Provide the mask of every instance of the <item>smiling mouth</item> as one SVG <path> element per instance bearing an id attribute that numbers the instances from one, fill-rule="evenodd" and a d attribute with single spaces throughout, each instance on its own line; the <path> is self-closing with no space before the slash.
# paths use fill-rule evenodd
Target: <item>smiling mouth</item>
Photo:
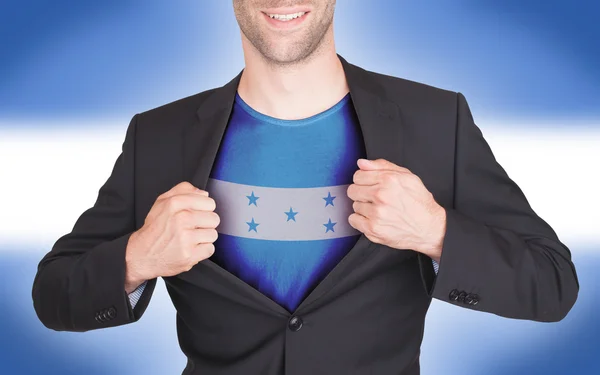
<path id="1" fill-rule="evenodd" d="M 298 13 L 284 14 L 273 14 L 265 13 L 266 15 L 272 19 L 280 21 L 286 22 L 299 18 L 303 16 L 309 12 L 296 12 Z"/>
<path id="2" fill-rule="evenodd" d="M 273 28 L 280 30 L 291 30 L 295 29 L 301 25 L 307 18 L 310 12 L 311 11 L 299 11 L 292 13 L 280 13 L 262 12 L 269 25 Z"/>

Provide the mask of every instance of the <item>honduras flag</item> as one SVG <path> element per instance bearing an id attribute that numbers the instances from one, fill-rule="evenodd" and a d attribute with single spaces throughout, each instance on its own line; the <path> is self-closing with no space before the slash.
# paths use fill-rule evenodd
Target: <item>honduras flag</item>
<path id="1" fill-rule="evenodd" d="M 353 212 L 351 199 L 347 197 L 346 191 L 357 168 L 356 160 L 366 155 L 359 124 L 349 94 L 331 108 L 314 116 L 299 120 L 280 120 L 255 111 L 237 95 L 229 122 L 207 184 L 207 190 L 216 203 L 216 211 L 222 220 L 217 228 L 219 237 L 215 243 L 215 252 L 211 259 L 291 312 L 352 248 L 361 233 L 349 225 L 348 218 Z"/>

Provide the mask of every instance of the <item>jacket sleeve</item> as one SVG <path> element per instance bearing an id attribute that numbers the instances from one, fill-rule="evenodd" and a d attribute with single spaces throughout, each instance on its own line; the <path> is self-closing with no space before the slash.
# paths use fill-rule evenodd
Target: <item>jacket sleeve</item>
<path id="1" fill-rule="evenodd" d="M 84 331 L 121 325 L 137 321 L 146 309 L 157 279 L 148 281 L 138 302 L 133 310 L 124 286 L 125 282 L 125 251 L 131 234 L 135 231 L 134 198 L 134 190 L 136 115 L 132 119 L 127 129 L 121 153 L 116 160 L 111 174 L 100 189 L 95 204 L 80 215 L 71 232 L 60 237 L 39 263 L 33 284 L 32 295 L 34 308 L 39 319 L 48 328 L 59 331 Z"/>
<path id="2" fill-rule="evenodd" d="M 496 160 L 480 129 L 475 124 L 465 97 L 458 92 L 455 151 L 454 196 L 453 207 L 446 207 L 447 218 L 445 235 L 437 277 L 433 272 L 430 259 L 419 253 L 420 266 L 425 287 L 431 297 L 463 307 L 496 314 L 504 317 L 549 322 L 563 319 L 575 303 L 579 289 L 579 283 L 569 248 L 560 242 L 552 228 L 533 211 L 520 188 L 513 182 Z"/>

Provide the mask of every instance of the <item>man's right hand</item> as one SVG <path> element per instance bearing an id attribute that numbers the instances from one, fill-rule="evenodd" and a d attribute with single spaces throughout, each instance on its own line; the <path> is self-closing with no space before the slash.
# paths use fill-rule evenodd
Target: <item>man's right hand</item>
<path id="1" fill-rule="evenodd" d="M 185 180 L 158 197 L 149 212 L 142 227 L 131 235 L 126 250 L 126 267 L 125 290 L 130 293 L 146 280 L 152 279 L 160 276 L 172 276 L 189 270 L 199 262 L 211 256 L 215 251 L 214 242 L 218 236 L 216 228 L 221 220 L 215 211 L 216 202 L 208 196 L 208 192 L 198 189 Z"/>

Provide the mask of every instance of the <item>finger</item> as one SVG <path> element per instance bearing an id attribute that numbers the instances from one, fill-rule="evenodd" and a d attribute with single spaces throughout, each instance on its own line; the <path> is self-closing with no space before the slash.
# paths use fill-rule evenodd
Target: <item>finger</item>
<path id="1" fill-rule="evenodd" d="M 171 199 L 175 197 L 182 196 L 189 196 L 197 198 L 195 199 L 202 197 L 208 197 L 208 192 L 202 191 L 195 188 L 194 189 L 194 190 L 176 193 L 169 191 L 161 195 L 157 198 L 157 202 L 159 201 L 163 201 Z"/>
<path id="2" fill-rule="evenodd" d="M 216 208 L 216 203 L 213 198 L 199 194 L 192 193 L 182 194 L 176 195 L 163 201 L 169 211 L 173 214 L 180 211 L 184 210 L 201 211 L 214 211 Z"/>
<path id="3" fill-rule="evenodd" d="M 209 229 L 213 229 L 217 227 L 220 223 L 220 217 L 216 212 L 210 211 L 187 210 L 183 210 L 175 213 L 176 220 L 180 220 L 181 224 L 184 228 L 191 229 L 204 228 Z"/>
<path id="4" fill-rule="evenodd" d="M 373 189 L 378 185 L 374 185 L 366 186 L 364 185 L 350 184 L 347 190 L 347 196 L 354 201 L 365 202 L 373 202 Z"/>
<path id="5" fill-rule="evenodd" d="M 354 214 L 349 215 L 348 220 L 349 224 L 354 228 L 363 233 L 365 233 L 367 227 L 368 219 L 365 217 L 357 213 L 352 213 Z"/>
<path id="6" fill-rule="evenodd" d="M 184 181 L 179 183 L 172 188 L 168 191 L 160 195 L 158 199 L 164 199 L 169 198 L 175 195 L 193 193 L 199 194 L 207 196 L 209 195 L 207 191 L 202 190 L 196 187 L 187 181 Z"/>
<path id="7" fill-rule="evenodd" d="M 192 262 L 197 263 L 213 255 L 215 251 L 215 245 L 212 243 L 199 243 L 194 246 L 194 248 Z"/>
<path id="8" fill-rule="evenodd" d="M 374 204 L 372 203 L 359 202 L 355 201 L 352 206 L 355 213 L 360 214 L 360 215 L 365 217 L 371 219 L 375 218 L 376 214 L 375 216 Z"/>
<path id="9" fill-rule="evenodd" d="M 213 243 L 217 240 L 218 236 L 218 232 L 214 229 L 202 228 L 197 229 L 193 229 L 191 234 L 192 240 L 195 245 L 202 243 Z"/>
<path id="10" fill-rule="evenodd" d="M 381 158 L 374 160 L 362 159 L 358 159 L 357 164 L 360 169 L 369 170 L 391 170 L 401 172 L 405 172 L 412 173 L 407 168 L 397 165 L 387 160 Z"/>
<path id="11" fill-rule="evenodd" d="M 220 221 L 219 215 L 217 213 L 210 211 L 182 210 L 175 213 L 171 219 L 175 221 L 178 225 L 186 229 L 194 229 L 198 228 L 207 229 L 214 229 L 219 225 Z"/>
<path id="12" fill-rule="evenodd" d="M 381 181 L 381 174 L 386 172 L 378 170 L 362 170 L 360 169 L 354 172 L 353 178 L 353 182 L 358 185 L 375 185 Z"/>

